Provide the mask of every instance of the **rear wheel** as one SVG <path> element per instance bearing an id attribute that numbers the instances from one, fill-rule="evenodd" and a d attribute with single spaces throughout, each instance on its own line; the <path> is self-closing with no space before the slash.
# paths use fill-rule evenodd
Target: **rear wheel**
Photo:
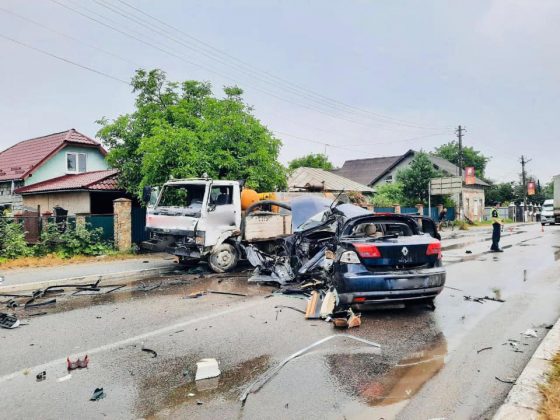
<path id="1" fill-rule="evenodd" d="M 214 272 L 218 273 L 222 273 L 230 271 L 235 268 L 239 260 L 239 254 L 236 248 L 232 244 L 224 243 L 214 248 L 208 259 L 208 263 L 210 267 Z"/>

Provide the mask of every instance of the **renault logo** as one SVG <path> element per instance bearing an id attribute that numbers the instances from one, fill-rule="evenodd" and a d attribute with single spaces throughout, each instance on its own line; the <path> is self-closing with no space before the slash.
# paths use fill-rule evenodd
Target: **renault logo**
<path id="1" fill-rule="evenodd" d="M 403 255 L 404 256 L 406 257 L 408 255 L 409 251 L 407 247 L 403 247 L 401 251 Z"/>

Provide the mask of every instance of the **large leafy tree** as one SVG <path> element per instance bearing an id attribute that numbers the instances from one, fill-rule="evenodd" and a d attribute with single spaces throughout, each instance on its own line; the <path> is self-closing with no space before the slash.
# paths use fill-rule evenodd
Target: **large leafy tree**
<path id="1" fill-rule="evenodd" d="M 470 147 L 463 147 L 463 168 L 471 166 L 475 168 L 476 177 L 484 178 L 486 166 L 490 158 L 484 155 L 480 152 L 469 146 Z M 449 161 L 458 166 L 460 165 L 459 146 L 457 141 L 452 141 L 436 148 L 433 155 L 440 157 Z"/>
<path id="2" fill-rule="evenodd" d="M 172 176 L 176 178 L 198 177 L 205 173 L 216 179 L 246 179 L 247 185 L 258 190 L 267 191 L 283 188 L 286 184 L 285 169 L 277 160 L 282 143 L 252 115 L 252 110 L 242 99 L 242 90 L 237 87 L 224 87 L 225 98 L 213 97 L 210 84 L 191 80 L 180 83 L 168 81 L 164 72 L 158 69 L 150 71 L 138 70 L 132 80 L 133 91 L 136 95 L 135 110 L 130 114 L 121 115 L 111 122 L 105 119 L 99 121 L 102 127 L 97 134 L 109 148 L 108 161 L 114 167 L 120 169 L 120 184 L 129 192 L 139 195 L 143 186 L 162 184 Z"/>
<path id="3" fill-rule="evenodd" d="M 323 154 L 309 154 L 298 158 L 297 158 L 289 162 L 288 169 L 293 170 L 300 167 L 305 167 L 318 168 L 328 170 L 330 170 L 334 168 L 333 164 L 329 160 L 327 155 Z"/>
<path id="4" fill-rule="evenodd" d="M 498 203 L 502 203 L 505 204 L 515 200 L 514 186 L 512 182 L 507 182 L 503 183 L 492 184 L 485 192 L 485 200 L 488 205 L 494 205 Z"/>
<path id="5" fill-rule="evenodd" d="M 372 202 L 375 206 L 382 207 L 390 207 L 399 204 L 403 204 L 405 200 L 403 189 L 403 185 L 398 182 L 393 183 L 389 183 L 380 185 L 376 188 L 374 197 L 372 198 Z"/>
<path id="6" fill-rule="evenodd" d="M 431 179 L 442 175 L 435 169 L 426 152 L 417 152 L 408 167 L 399 171 L 396 177 L 397 182 L 401 184 L 406 205 L 411 205 L 420 203 L 427 204 L 428 200 L 428 186 Z"/>

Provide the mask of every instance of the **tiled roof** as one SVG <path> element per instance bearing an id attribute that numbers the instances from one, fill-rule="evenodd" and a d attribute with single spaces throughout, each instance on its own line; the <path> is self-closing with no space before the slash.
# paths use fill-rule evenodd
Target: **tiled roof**
<path id="1" fill-rule="evenodd" d="M 66 175 L 20 188 L 14 191 L 18 194 L 42 193 L 54 191 L 85 190 L 97 190 L 112 191 L 119 190 L 117 182 L 117 170 L 112 169 L 110 170 L 105 170 Z"/>
<path id="2" fill-rule="evenodd" d="M 5 150 L 0 153 L 0 181 L 7 180 L 15 180 L 24 179 L 30 173 L 44 162 L 52 155 L 66 145 L 83 145 L 97 147 L 104 156 L 106 152 L 100 144 L 100 143 L 78 132 L 74 128 L 66 131 L 22 141 Z"/>
<path id="3" fill-rule="evenodd" d="M 343 177 L 345 177 L 362 184 L 369 185 L 389 168 L 402 158 L 402 154 L 398 156 L 382 157 L 361 159 L 345 161 L 343 165 L 340 169 L 333 170 L 332 172 Z"/>
<path id="4" fill-rule="evenodd" d="M 334 173 L 322 169 L 305 167 L 301 167 L 296 169 L 295 169 L 288 179 L 288 187 L 291 191 L 311 188 L 324 190 L 325 191 L 345 191 L 372 192 L 374 191 L 369 187 Z"/>

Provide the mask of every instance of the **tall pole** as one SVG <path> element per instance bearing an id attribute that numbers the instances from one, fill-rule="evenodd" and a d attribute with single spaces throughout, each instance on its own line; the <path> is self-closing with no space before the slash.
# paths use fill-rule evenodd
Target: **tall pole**
<path id="1" fill-rule="evenodd" d="M 459 174 L 458 174 L 461 179 L 462 186 L 463 186 L 463 148 L 462 141 L 465 129 L 460 124 L 456 131 L 457 136 L 458 140 L 459 153 L 458 160 L 459 166 Z M 462 220 L 463 218 L 463 199 L 462 188 L 461 186 L 461 191 L 459 194 L 459 219 Z"/>
<path id="2" fill-rule="evenodd" d="M 522 175 L 523 197 L 523 222 L 527 221 L 526 220 L 527 196 L 527 190 L 526 173 L 525 166 L 529 161 L 530 163 L 531 159 L 527 160 L 522 154 L 520 161 L 522 166 Z"/>

